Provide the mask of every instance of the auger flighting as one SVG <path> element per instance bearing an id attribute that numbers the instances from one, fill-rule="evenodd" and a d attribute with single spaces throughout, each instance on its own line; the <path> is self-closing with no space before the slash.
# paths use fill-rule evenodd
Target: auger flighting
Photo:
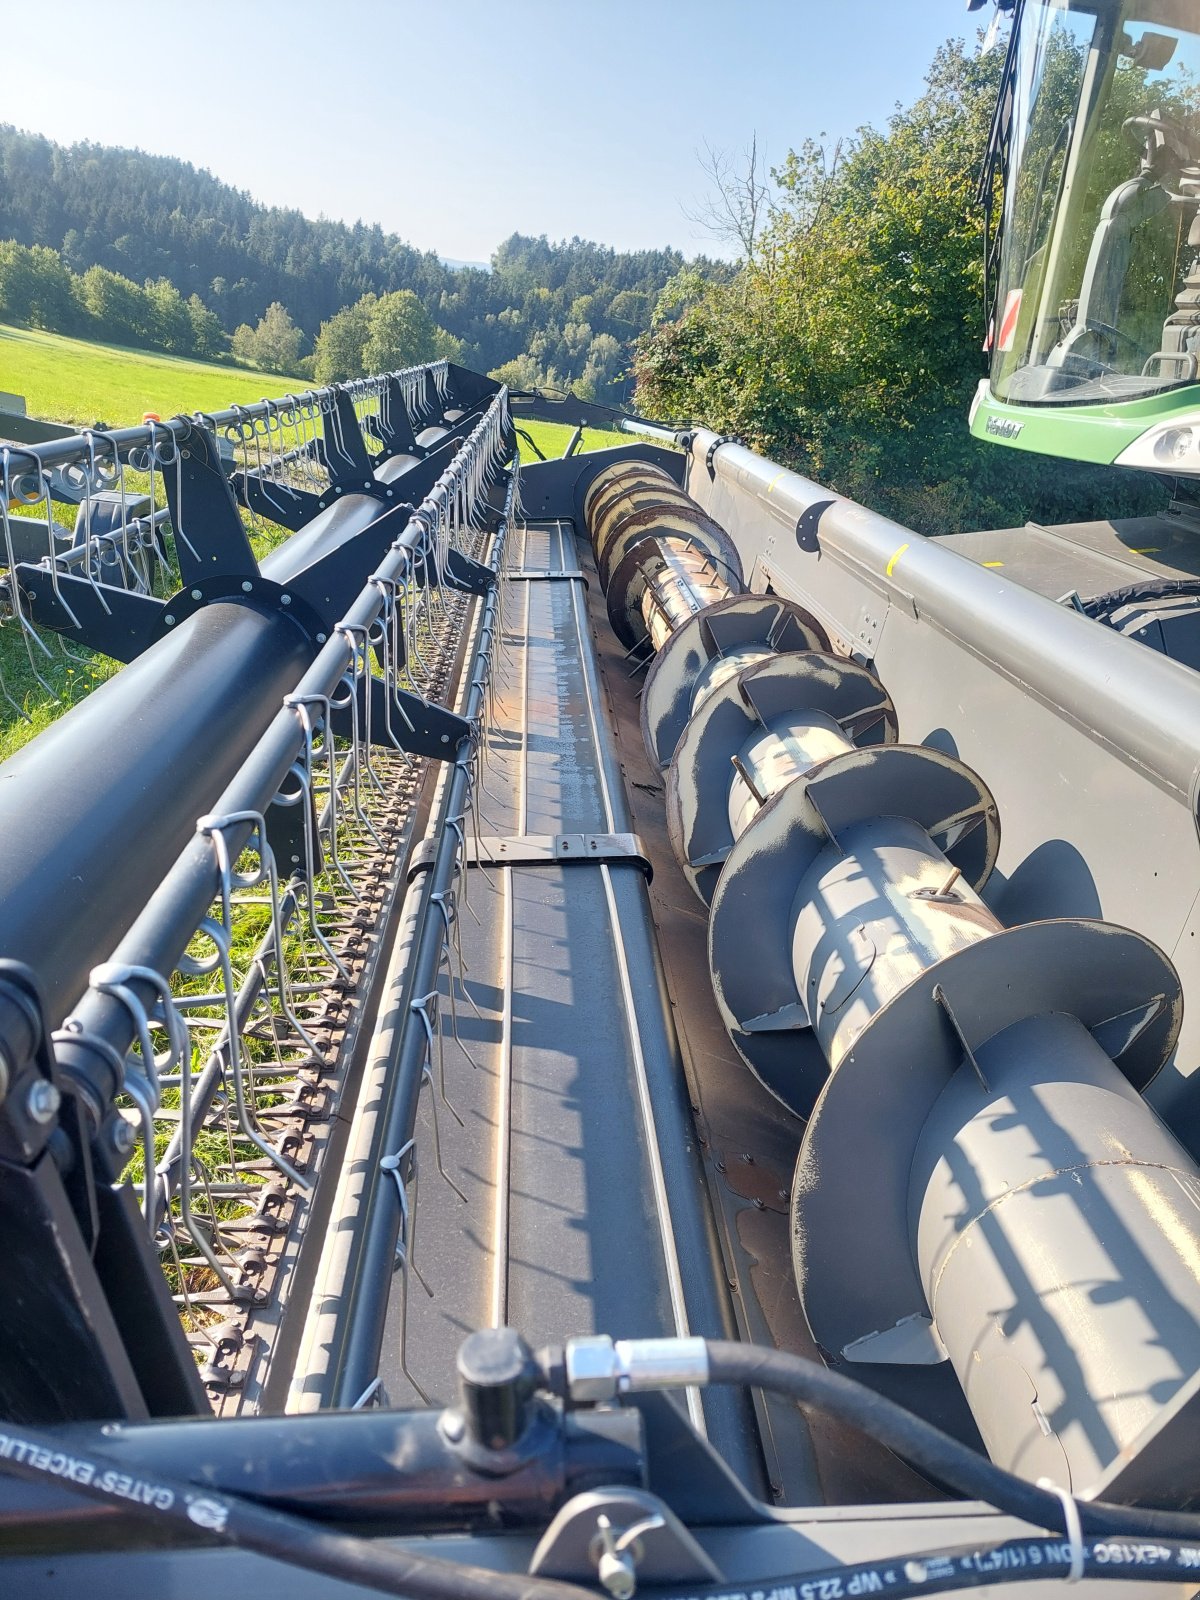
<path id="1" fill-rule="evenodd" d="M 870 667 L 832 654 L 821 626 L 790 600 L 750 593 L 728 537 L 664 472 L 618 462 L 594 479 L 585 506 L 613 625 L 626 644 L 656 649 L 643 696 L 643 732 L 649 755 L 664 769 L 670 839 L 685 876 L 711 909 L 709 952 L 714 994 L 732 1041 L 765 1085 L 807 1121 L 791 1197 L 794 1269 L 810 1331 L 826 1360 L 923 1409 L 1015 1471 L 1084 1489 L 1103 1483 L 1125 1447 L 1200 1367 L 1200 1279 L 1172 1283 L 1171 1261 L 1183 1247 L 1200 1259 L 1200 1226 L 1188 1201 L 1200 1171 L 1139 1095 L 1174 1049 L 1183 1004 L 1170 960 L 1142 935 L 1096 920 L 1069 918 L 1005 928 L 981 897 L 1000 847 L 997 805 L 972 769 L 939 749 L 899 744 L 893 703 Z"/>

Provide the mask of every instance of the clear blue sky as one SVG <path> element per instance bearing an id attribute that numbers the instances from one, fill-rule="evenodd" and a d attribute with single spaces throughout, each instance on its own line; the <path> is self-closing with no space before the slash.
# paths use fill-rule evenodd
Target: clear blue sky
<path id="1" fill-rule="evenodd" d="M 67 143 L 86 138 L 180 156 L 269 202 L 352 221 L 361 216 L 445 256 L 484 260 L 508 232 L 587 237 L 625 248 L 673 244 L 689 253 L 713 246 L 689 219 L 705 189 L 695 153 L 702 142 L 737 150 L 756 132 L 772 162 L 811 135 L 845 136 L 916 96 L 933 51 L 946 36 L 975 36 L 963 0 L 514 0 L 206 0 L 197 7 L 170 0 L 27 0 L 6 8 L 0 118 Z"/>

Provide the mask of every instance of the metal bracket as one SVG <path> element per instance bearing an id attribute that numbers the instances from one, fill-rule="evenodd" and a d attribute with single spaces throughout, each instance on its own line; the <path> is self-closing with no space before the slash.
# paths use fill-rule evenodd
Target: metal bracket
<path id="1" fill-rule="evenodd" d="M 704 1584 L 722 1581 L 723 1573 L 666 1503 L 653 1494 L 637 1489 L 601 1489 L 576 1495 L 561 1508 L 537 1546 L 529 1566 L 532 1575 L 590 1582 L 598 1580 L 615 1600 L 628 1600 L 640 1584 Z"/>
<path id="2" fill-rule="evenodd" d="M 468 838 L 464 858 L 468 867 L 529 867 L 575 865 L 632 865 L 643 871 L 648 881 L 653 875 L 652 866 L 637 835 L 629 833 L 564 833 L 541 835 L 484 836 L 476 840 Z M 433 864 L 436 841 L 427 839 L 414 853 L 409 868 L 409 881 Z"/>
<path id="3" fill-rule="evenodd" d="M 443 582 L 452 589 L 481 596 L 487 594 L 495 580 L 495 573 L 491 568 L 470 558 L 458 550 L 452 548 L 447 551 L 441 577 Z"/>
<path id="4" fill-rule="evenodd" d="M 580 581 L 587 585 L 587 581 L 583 572 L 577 569 L 565 570 L 531 569 L 522 569 L 508 572 L 505 576 L 510 581 Z"/>
<path id="5" fill-rule="evenodd" d="M 182 622 L 205 607 L 220 602 L 255 605 L 264 610 L 288 618 L 296 624 L 316 648 L 318 637 L 328 625 L 323 618 L 292 585 L 282 585 L 256 573 L 251 578 L 222 573 L 195 582 L 192 586 L 179 590 L 164 602 L 158 602 L 153 635 L 145 641 L 142 648 L 175 630 Z"/>
<path id="6" fill-rule="evenodd" d="M 124 663 L 133 660 L 159 636 L 166 607 L 159 599 L 69 573 L 52 572 L 48 565 L 18 564 L 15 577 L 35 623 L 71 637 Z"/>
<path id="7" fill-rule="evenodd" d="M 249 508 L 273 522 L 294 532 L 302 528 L 315 516 L 320 507 L 320 498 L 314 493 L 272 481 L 268 483 L 257 474 L 238 471 L 232 475 L 231 483 L 236 495 L 245 501 Z"/>
<path id="8" fill-rule="evenodd" d="M 383 680 L 372 675 L 369 680 L 372 743 L 386 748 L 392 741 L 387 732 L 389 726 L 396 742 L 409 753 L 441 760 L 454 760 L 463 741 L 471 736 L 472 725 L 469 720 L 452 711 L 409 690 L 396 688 L 392 692 L 391 711 L 388 706 L 389 688 Z M 348 736 L 352 726 L 349 707 L 334 708 L 331 721 L 335 732 Z M 360 717 L 363 713 L 362 687 L 360 683 Z"/>
<path id="9" fill-rule="evenodd" d="M 409 454 L 421 460 L 429 451 L 416 443 L 413 427 L 406 406 L 403 387 L 397 377 L 387 379 L 388 403 L 385 411 L 381 411 L 379 418 L 380 429 L 378 435 L 382 448 L 375 458 L 376 464 L 400 454 Z"/>
<path id="10" fill-rule="evenodd" d="M 820 554 L 819 526 L 822 515 L 836 502 L 832 500 L 822 500 L 812 503 L 798 518 L 795 527 L 795 540 L 798 548 L 806 553 Z"/>
<path id="11" fill-rule="evenodd" d="M 188 586 L 218 571 L 232 575 L 256 575 L 258 569 L 221 456 L 218 441 L 209 429 L 194 423 L 178 444 L 178 470 L 160 469 L 174 531 L 181 584 Z"/>
<path id="12" fill-rule="evenodd" d="M 372 493 L 376 487 L 370 458 L 350 396 L 344 387 L 337 385 L 334 390 L 332 409 L 324 413 L 322 427 L 324 459 L 332 488 L 345 488 L 347 492 Z"/>
<path id="13" fill-rule="evenodd" d="M 16 960 L 0 959 L 0 1158 L 30 1166 L 40 1154 L 58 1121 L 60 1094 L 44 1019 L 45 1013 L 36 978 L 29 968 Z"/>

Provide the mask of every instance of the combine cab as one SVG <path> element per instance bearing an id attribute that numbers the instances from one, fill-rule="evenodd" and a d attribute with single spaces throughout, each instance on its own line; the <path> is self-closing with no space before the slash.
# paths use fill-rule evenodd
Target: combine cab
<path id="1" fill-rule="evenodd" d="M 1004 447 L 1153 473 L 1171 494 L 1165 515 L 960 536 L 958 550 L 1193 667 L 1200 667 L 1200 101 L 1200 14 L 1184 0 L 997 0 L 1013 24 L 980 194 L 988 220 L 986 376 L 970 413 L 974 435 Z"/>

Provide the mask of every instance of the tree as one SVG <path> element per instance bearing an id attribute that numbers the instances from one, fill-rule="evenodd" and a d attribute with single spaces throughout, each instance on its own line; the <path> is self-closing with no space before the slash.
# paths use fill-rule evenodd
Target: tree
<path id="1" fill-rule="evenodd" d="M 514 391 L 530 390 L 540 385 L 541 377 L 536 361 L 527 354 L 523 354 L 492 370 L 489 376 Z"/>
<path id="2" fill-rule="evenodd" d="M 599 401 L 616 399 L 623 365 L 621 344 L 611 334 L 600 333 L 592 340 L 580 379 L 573 385 L 575 392 L 586 398 Z"/>
<path id="3" fill-rule="evenodd" d="M 231 337 L 231 350 L 235 361 L 246 366 L 253 366 L 257 364 L 257 353 L 258 349 L 255 329 L 243 322 L 236 327 Z"/>
<path id="4" fill-rule="evenodd" d="M 377 302 L 377 295 L 369 292 L 353 305 L 346 307 L 321 324 L 314 350 L 314 378 L 319 385 L 365 376 L 364 349 L 368 337 L 370 314 Z"/>
<path id="5" fill-rule="evenodd" d="M 286 374 L 293 372 L 301 354 L 304 337 L 302 332 L 294 323 L 287 309 L 280 302 L 271 302 L 255 329 L 255 347 L 257 364 L 265 369 Z"/>
<path id="6" fill-rule="evenodd" d="M 144 289 L 131 279 L 98 266 L 92 266 L 79 279 L 82 299 L 99 337 L 107 341 L 144 347 L 155 345 L 156 332 L 154 303 Z"/>
<path id="7" fill-rule="evenodd" d="M 771 190 L 766 164 L 757 147 L 757 135 L 753 132 L 749 146 L 739 157 L 704 142 L 703 153 L 697 152 L 697 158 L 708 183 L 708 194 L 696 211 L 685 211 L 685 216 L 713 237 L 736 248 L 742 260 L 749 262 L 754 259 L 760 233 L 767 220 L 771 204 Z"/>
<path id="8" fill-rule="evenodd" d="M 10 241 L 2 241 L 0 245 L 0 318 L 11 322 L 57 331 L 72 332 L 80 321 L 82 313 L 75 291 L 75 279 L 54 251 L 42 246 L 28 248 Z"/>
<path id="9" fill-rule="evenodd" d="M 286 308 L 278 302 L 272 302 L 254 328 L 245 323 L 239 325 L 232 336 L 231 345 L 234 356 L 240 362 L 269 371 L 287 374 L 294 373 L 301 354 L 303 334 L 296 326 Z"/>
<path id="10" fill-rule="evenodd" d="M 187 304 L 173 284 L 166 277 L 146 282 L 145 292 L 149 302 L 150 320 L 148 331 L 156 347 L 172 353 L 185 355 L 193 353 L 195 349 L 192 318 Z"/>
<path id="11" fill-rule="evenodd" d="M 211 357 L 220 353 L 224 345 L 224 337 L 219 319 L 204 303 L 194 292 L 185 303 L 191 326 L 192 351 L 198 356 Z"/>
<path id="12" fill-rule="evenodd" d="M 438 355 L 438 328 L 416 295 L 408 289 L 382 295 L 369 310 L 362 359 L 367 373 L 385 372 L 436 359 Z"/>

